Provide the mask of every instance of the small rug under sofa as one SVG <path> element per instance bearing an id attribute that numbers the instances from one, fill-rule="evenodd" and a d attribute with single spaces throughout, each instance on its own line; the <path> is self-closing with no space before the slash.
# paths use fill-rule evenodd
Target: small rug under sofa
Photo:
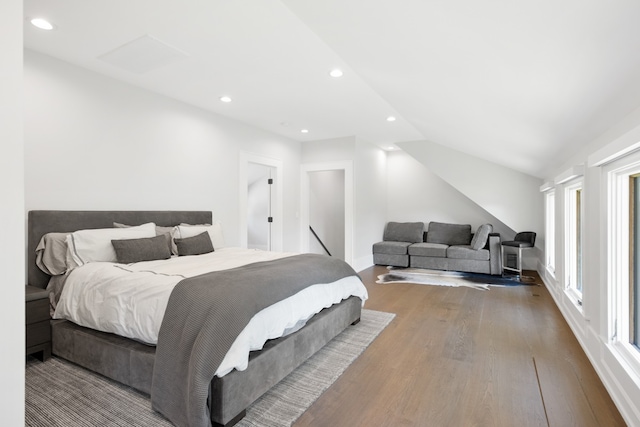
<path id="1" fill-rule="evenodd" d="M 498 276 L 486 274 L 446 271 L 412 268 L 390 267 L 388 267 L 389 272 L 378 276 L 376 283 L 381 284 L 404 283 L 409 283 L 440 286 L 461 287 L 469 287 L 482 290 L 489 290 L 490 286 L 506 287 L 507 286 L 539 286 L 532 277 L 526 276 Z"/>

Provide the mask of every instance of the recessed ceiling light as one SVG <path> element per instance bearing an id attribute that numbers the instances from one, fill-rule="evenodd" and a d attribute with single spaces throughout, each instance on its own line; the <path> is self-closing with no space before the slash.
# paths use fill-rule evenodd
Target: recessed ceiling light
<path id="1" fill-rule="evenodd" d="M 220 101 L 227 103 L 231 102 L 233 100 L 228 96 L 222 96 L 221 98 L 220 96 Z"/>
<path id="2" fill-rule="evenodd" d="M 393 116 L 388 116 L 386 120 L 390 122 L 392 122 L 396 120 L 397 119 Z"/>
<path id="3" fill-rule="evenodd" d="M 343 76 L 343 71 L 339 69 L 335 69 L 331 70 L 330 73 L 329 73 L 331 77 L 338 78 Z"/>
<path id="4" fill-rule="evenodd" d="M 303 129 L 302 128 L 301 133 L 309 133 L 309 130 L 307 129 Z"/>
<path id="5" fill-rule="evenodd" d="M 388 150 L 392 150 L 391 151 L 395 149 L 393 146 L 389 146 L 388 149 Z"/>
<path id="6" fill-rule="evenodd" d="M 30 20 L 31 24 L 38 28 L 45 30 L 53 30 L 54 28 L 53 24 L 52 24 L 48 21 L 42 18 L 35 18 Z"/>

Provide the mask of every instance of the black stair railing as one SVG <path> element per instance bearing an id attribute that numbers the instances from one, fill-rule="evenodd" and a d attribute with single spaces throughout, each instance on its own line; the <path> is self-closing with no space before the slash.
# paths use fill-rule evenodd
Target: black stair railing
<path id="1" fill-rule="evenodd" d="M 311 232 L 329 256 L 332 256 L 328 249 L 327 248 L 314 230 L 310 225 L 309 228 Z"/>

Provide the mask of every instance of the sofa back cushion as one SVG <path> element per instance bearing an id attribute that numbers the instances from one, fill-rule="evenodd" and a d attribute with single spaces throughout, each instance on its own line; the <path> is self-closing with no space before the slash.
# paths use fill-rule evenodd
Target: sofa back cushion
<path id="1" fill-rule="evenodd" d="M 385 228 L 383 238 L 384 241 L 391 241 L 417 243 L 423 241 L 423 235 L 424 223 L 420 222 L 388 222 Z"/>
<path id="2" fill-rule="evenodd" d="M 485 247 L 489 235 L 492 231 L 492 224 L 484 224 L 479 226 L 470 244 L 471 248 L 475 250 L 479 250 Z"/>
<path id="3" fill-rule="evenodd" d="M 429 223 L 426 242 L 429 243 L 437 243 L 451 245 L 469 245 L 471 241 L 471 225 L 467 224 L 454 224 L 434 222 L 433 221 Z"/>

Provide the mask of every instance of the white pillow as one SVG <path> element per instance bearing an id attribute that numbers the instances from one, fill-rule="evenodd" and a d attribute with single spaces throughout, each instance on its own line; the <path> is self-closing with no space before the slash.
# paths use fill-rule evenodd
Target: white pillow
<path id="1" fill-rule="evenodd" d="M 175 238 L 183 238 L 192 237 L 206 231 L 208 232 L 215 250 L 225 247 L 224 237 L 222 231 L 222 224 L 217 220 L 213 225 L 192 225 L 182 224 L 176 227 L 176 231 L 174 235 Z"/>
<path id="2" fill-rule="evenodd" d="M 116 254 L 111 241 L 113 239 L 131 239 L 152 237 L 156 236 L 156 228 L 154 223 L 148 223 L 143 225 L 124 228 L 112 228 L 80 230 L 72 233 L 67 237 L 67 245 L 73 260 L 78 266 L 91 262 L 117 262 Z"/>

